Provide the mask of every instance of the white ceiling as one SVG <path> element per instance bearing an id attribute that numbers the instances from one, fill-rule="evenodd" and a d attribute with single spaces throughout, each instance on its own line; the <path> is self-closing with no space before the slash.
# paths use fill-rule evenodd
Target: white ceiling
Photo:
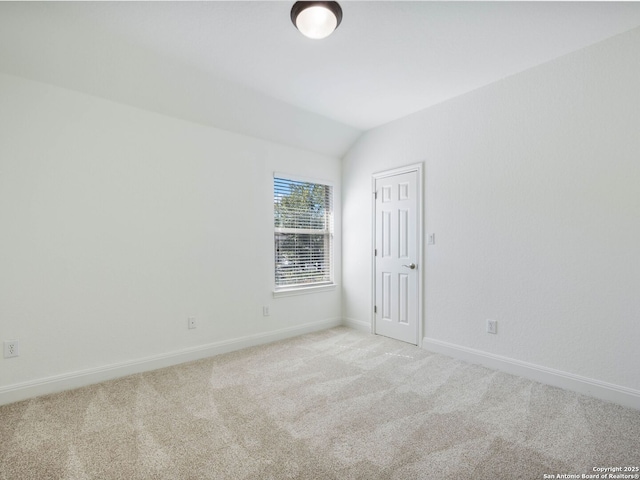
<path id="1" fill-rule="evenodd" d="M 342 155 L 363 131 L 433 105 L 631 29 L 640 25 L 640 2 L 462 2 L 342 1 L 343 22 L 333 35 L 323 41 L 304 38 L 290 23 L 289 12 L 293 1 L 237 2 L 208 2 L 0 2 L 0 71 L 54 84 L 169 115 L 333 155 Z"/>

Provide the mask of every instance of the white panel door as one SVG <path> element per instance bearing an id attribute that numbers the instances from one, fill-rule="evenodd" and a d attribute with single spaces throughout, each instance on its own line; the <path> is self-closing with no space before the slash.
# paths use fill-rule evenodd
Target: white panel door
<path id="1" fill-rule="evenodd" d="M 375 333 L 417 345 L 418 341 L 419 313 L 419 279 L 418 250 L 419 246 L 418 211 L 418 171 L 409 172 L 375 179 L 375 235 L 374 256 L 375 274 L 374 329 Z"/>

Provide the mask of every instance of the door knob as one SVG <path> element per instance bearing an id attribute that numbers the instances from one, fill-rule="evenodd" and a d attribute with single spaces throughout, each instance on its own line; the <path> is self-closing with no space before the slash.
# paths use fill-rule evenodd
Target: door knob
<path id="1" fill-rule="evenodd" d="M 412 263 L 408 264 L 410 265 L 401 265 L 404 267 L 411 268 L 409 269 L 414 269 L 416 268 L 416 264 Z"/>

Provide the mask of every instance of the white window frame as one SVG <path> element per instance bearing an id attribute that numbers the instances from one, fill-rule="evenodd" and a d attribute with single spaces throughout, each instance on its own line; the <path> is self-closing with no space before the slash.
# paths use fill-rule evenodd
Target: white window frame
<path id="1" fill-rule="evenodd" d="M 336 286 L 334 277 L 335 273 L 334 262 L 335 242 L 334 225 L 335 211 L 334 207 L 335 203 L 335 186 L 333 182 L 316 178 L 304 177 L 278 172 L 274 172 L 272 180 L 272 200 L 275 199 L 275 179 L 281 179 L 299 182 L 323 185 L 331 188 L 330 210 L 328 224 L 328 239 L 329 243 L 328 252 L 329 280 L 325 281 L 306 284 L 286 285 L 276 285 L 277 257 L 275 235 L 279 233 L 292 233 L 293 229 L 276 227 L 274 224 L 272 241 L 274 247 L 273 252 L 273 296 L 276 297 L 305 294 L 331 290 L 335 289 Z M 313 231 L 301 229 L 300 233 L 313 233 Z M 271 213 L 275 216 L 275 208 Z"/>

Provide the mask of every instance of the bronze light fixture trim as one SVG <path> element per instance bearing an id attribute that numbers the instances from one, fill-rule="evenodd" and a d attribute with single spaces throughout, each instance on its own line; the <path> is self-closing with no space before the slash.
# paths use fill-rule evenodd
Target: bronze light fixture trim
<path id="1" fill-rule="evenodd" d="M 342 18 L 342 10 L 339 4 L 334 1 L 297 1 L 293 6 L 291 10 L 291 20 L 296 27 L 301 33 L 309 38 L 316 39 L 326 38 L 340 25 Z"/>

